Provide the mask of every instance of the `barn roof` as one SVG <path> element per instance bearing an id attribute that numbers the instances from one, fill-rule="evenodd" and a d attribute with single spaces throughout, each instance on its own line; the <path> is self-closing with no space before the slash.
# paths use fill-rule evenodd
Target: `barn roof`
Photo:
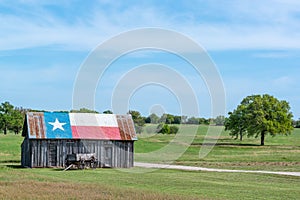
<path id="1" fill-rule="evenodd" d="M 30 139 L 85 139 L 108 140 L 126 140 L 128 141 L 137 140 L 136 134 L 133 121 L 131 115 L 100 114 L 88 113 L 78 113 L 56 112 L 28 112 L 26 115 L 22 136 L 27 137 Z"/>

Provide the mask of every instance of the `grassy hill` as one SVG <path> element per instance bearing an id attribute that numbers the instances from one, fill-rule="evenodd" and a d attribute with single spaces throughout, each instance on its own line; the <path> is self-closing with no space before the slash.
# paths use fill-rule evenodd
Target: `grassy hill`
<path id="1" fill-rule="evenodd" d="M 65 172 L 60 169 L 26 169 L 20 168 L 20 145 L 23 138 L 18 135 L 9 134 L 5 136 L 0 134 L 0 199 L 101 199 L 298 199 L 300 195 L 300 178 L 289 176 L 258 174 L 230 173 L 204 172 L 191 172 L 176 170 L 148 170 L 136 167 L 131 169 L 70 170 Z M 208 156 L 200 160 L 198 155 L 207 127 L 201 125 L 191 145 L 187 147 L 187 151 L 175 161 L 175 163 L 199 166 L 208 166 L 224 168 L 246 168 L 284 171 L 291 170 L 297 171 L 299 167 L 300 132 L 296 129 L 290 137 L 278 136 L 274 138 L 266 137 L 266 146 L 262 147 L 258 146 L 259 140 L 246 138 L 243 142 L 233 140 L 223 131 L 220 139 Z M 161 148 L 174 139 L 174 135 L 154 135 L 146 132 L 138 136 L 140 137 L 135 146 L 136 153 L 147 153 Z M 189 125 L 183 128 L 187 137 L 192 129 Z M 177 145 L 188 145 L 181 143 Z"/>

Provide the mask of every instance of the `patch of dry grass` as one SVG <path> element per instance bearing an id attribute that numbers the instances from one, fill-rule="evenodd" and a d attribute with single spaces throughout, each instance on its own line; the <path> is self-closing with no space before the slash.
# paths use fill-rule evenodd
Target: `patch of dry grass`
<path id="1" fill-rule="evenodd" d="M 164 194 L 151 191 L 142 191 L 134 189 L 125 188 L 119 187 L 112 187 L 107 185 L 95 184 L 82 183 L 64 182 L 52 182 L 26 181 L 19 180 L 11 182 L 8 181 L 0 182 L 0 198 L 3 199 L 106 199 L 104 200 L 113 199 L 156 199 L 160 200 L 167 199 L 191 199 L 191 197 L 188 198 L 183 196 L 175 195 Z"/>

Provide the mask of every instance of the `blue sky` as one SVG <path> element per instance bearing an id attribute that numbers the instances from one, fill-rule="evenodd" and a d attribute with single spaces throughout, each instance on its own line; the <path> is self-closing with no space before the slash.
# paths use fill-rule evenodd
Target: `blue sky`
<path id="1" fill-rule="evenodd" d="M 246 95 L 268 93 L 278 98 L 289 102 L 295 119 L 300 118 L 300 86 L 299 82 L 300 66 L 300 3 L 296 0 L 270 0 L 260 1 L 256 0 L 202 1 L 113 1 L 62 1 L 55 3 L 46 0 L 36 1 L 0 1 L 0 71 L 1 75 L 0 88 L 0 102 L 8 101 L 17 106 L 28 108 L 48 110 L 72 110 L 72 94 L 78 71 L 86 58 L 99 44 L 123 32 L 138 28 L 155 27 L 176 31 L 189 37 L 205 48 L 218 69 L 224 84 L 226 95 L 226 109 L 225 113 L 235 108 Z M 140 65 L 151 63 L 158 63 L 169 66 L 185 77 L 195 92 L 199 102 L 200 116 L 210 117 L 211 111 L 210 95 L 201 77 L 194 72 L 193 68 L 179 58 L 169 53 L 146 50 L 123 56 L 112 64 L 102 77 L 95 93 L 95 109 L 102 111 L 112 108 L 111 101 L 113 89 L 124 74 Z M 174 94 L 166 88 L 154 84 L 142 87 L 133 93 L 129 101 L 129 109 L 136 109 L 147 115 L 151 112 L 166 112 L 176 114 L 181 114 L 180 103 Z"/>

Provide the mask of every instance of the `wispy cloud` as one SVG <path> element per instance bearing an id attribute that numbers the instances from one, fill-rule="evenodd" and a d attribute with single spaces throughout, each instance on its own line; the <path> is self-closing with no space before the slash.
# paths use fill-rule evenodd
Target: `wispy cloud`
<path id="1" fill-rule="evenodd" d="M 288 52 L 265 52 L 261 53 L 255 53 L 253 56 L 253 57 L 258 58 L 276 58 L 274 59 L 278 58 L 277 59 L 283 58 L 287 58 L 295 56 L 294 53 Z"/>
<path id="2" fill-rule="evenodd" d="M 279 77 L 273 80 L 273 83 L 275 87 L 286 88 L 288 88 L 295 84 L 295 81 L 293 77 L 287 76 L 282 76 L 280 77 Z"/>
<path id="3" fill-rule="evenodd" d="M 2 50 L 11 49 L 30 48 L 40 46 L 58 45 L 64 48 L 75 50 L 91 49 L 104 40 L 123 31 L 134 28 L 143 27 L 159 27 L 171 29 L 178 31 L 190 36 L 209 49 L 223 50 L 226 49 L 247 49 L 251 48 L 266 49 L 299 49 L 300 43 L 300 28 L 299 17 L 300 7 L 298 1 L 284 1 L 270 0 L 262 2 L 260 1 L 238 1 L 234 0 L 221 3 L 218 1 L 206 2 L 206 1 L 183 3 L 181 13 L 171 9 L 167 4 L 158 5 L 149 3 L 130 5 L 120 3 L 99 2 L 94 5 L 88 6 L 82 3 L 82 8 L 78 5 L 75 10 L 70 3 L 64 2 L 59 5 L 46 1 L 39 3 L 26 4 L 21 1 L 12 6 L 8 3 L 2 5 L 11 12 L 0 14 L 1 19 L 0 24 L 2 30 L 0 44 Z M 190 10 L 198 10 L 198 12 L 190 12 Z M 57 15 L 58 8 L 61 16 Z M 217 11 L 219 18 L 215 17 Z"/>
<path id="4" fill-rule="evenodd" d="M 65 100 L 60 101 L 62 107 L 69 107 L 71 99 L 72 84 L 76 76 L 76 71 L 85 55 L 99 44 L 122 32 L 143 27 L 154 27 L 170 29 L 184 34 L 217 55 L 222 54 L 218 63 L 223 71 L 228 100 L 229 108 L 233 108 L 244 96 L 256 93 L 268 93 L 275 94 L 285 99 L 293 99 L 293 107 L 297 110 L 299 98 L 294 96 L 300 92 L 297 83 L 300 43 L 300 1 L 296 0 L 244 0 L 212 1 L 198 0 L 169 2 L 153 1 L 134 2 L 110 1 L 105 0 L 89 2 L 79 1 L 22 0 L 16 1 L 0 0 L 0 40 L 1 74 L 5 74 L 0 83 L 1 98 L 8 99 L 13 98 L 18 100 L 21 104 L 35 107 L 39 104 L 42 109 L 45 105 L 56 109 L 58 96 L 63 96 Z M 123 67 L 108 72 L 108 77 L 102 86 L 100 93 L 109 94 L 124 71 Z M 201 83 L 196 82 L 197 77 L 193 77 L 193 70 L 186 73 L 197 93 L 199 98 L 210 99 L 202 90 Z M 128 56 L 133 59 L 142 59 L 144 63 L 156 55 L 152 52 L 150 58 L 143 52 L 137 52 Z M 126 47 L 130 41 L 135 41 L 134 37 L 110 48 Z M 46 56 L 40 58 L 36 53 L 41 48 Z M 182 50 L 187 48 L 181 43 L 173 43 Z M 250 57 L 240 56 L 241 52 L 250 52 Z M 184 95 L 186 91 L 178 86 L 178 92 Z M 26 55 L 18 55 L 19 51 L 26 52 Z M 132 82 L 128 81 L 126 88 L 130 87 Z M 143 35 L 151 39 L 154 35 Z M 239 52 L 234 58 L 232 52 Z M 56 55 L 52 54 L 53 50 L 57 50 Z M 103 100 L 103 96 L 99 95 L 99 99 Z M 124 60 L 120 65 L 125 66 Z M 83 58 L 78 58 L 80 53 Z M 205 102 L 202 106 L 209 105 Z M 67 58 L 65 52 L 69 54 Z"/>

